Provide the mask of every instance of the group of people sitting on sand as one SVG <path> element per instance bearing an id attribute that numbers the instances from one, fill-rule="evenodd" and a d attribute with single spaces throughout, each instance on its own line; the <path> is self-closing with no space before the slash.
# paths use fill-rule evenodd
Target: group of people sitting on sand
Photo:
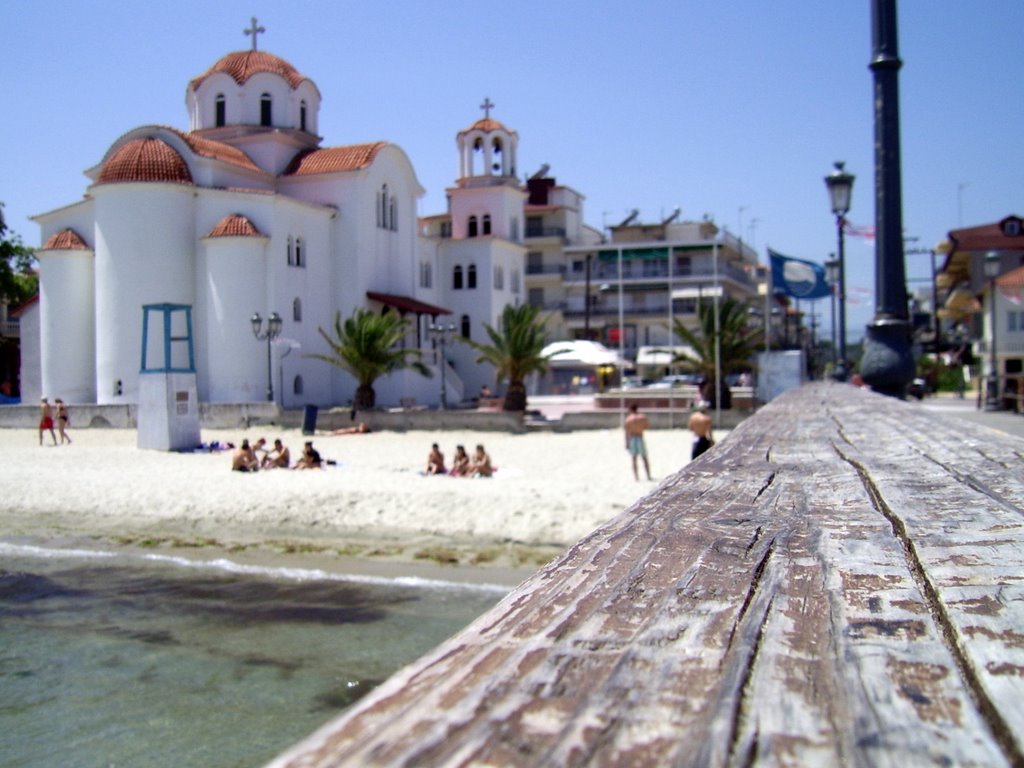
<path id="1" fill-rule="evenodd" d="M 478 444 L 471 458 L 462 445 L 457 445 L 451 468 L 446 467 L 444 454 L 440 449 L 438 443 L 433 443 L 428 457 L 425 474 L 430 475 L 447 475 L 457 477 L 491 477 L 495 471 L 490 458 L 483 445 Z"/>
<path id="2" fill-rule="evenodd" d="M 232 471 L 255 472 L 261 469 L 270 469 L 279 468 L 300 470 L 305 469 L 320 469 L 324 463 L 320 454 L 313 446 L 312 441 L 306 441 L 302 454 L 293 467 L 291 464 L 290 451 L 279 438 L 274 440 L 273 448 L 267 450 L 265 438 L 261 437 L 250 446 L 249 439 L 243 439 L 240 447 L 235 450 L 232 457 Z"/>

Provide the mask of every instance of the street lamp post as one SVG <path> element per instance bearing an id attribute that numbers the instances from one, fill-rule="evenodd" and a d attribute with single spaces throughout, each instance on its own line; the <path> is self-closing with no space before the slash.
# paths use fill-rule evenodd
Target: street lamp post
<path id="1" fill-rule="evenodd" d="M 839 263 L 837 259 L 832 259 L 824 263 L 826 271 L 826 278 L 830 287 L 831 323 L 832 361 L 834 370 L 838 362 L 837 338 L 836 325 L 836 289 L 839 271 Z"/>
<path id="2" fill-rule="evenodd" d="M 990 375 L 986 380 L 986 410 L 991 411 L 1000 410 L 999 391 L 999 380 L 996 341 L 997 327 L 996 298 L 996 289 L 995 280 L 999 275 L 1001 264 L 1000 255 L 995 252 L 991 252 L 986 255 L 984 265 L 984 272 L 989 281 L 990 327 L 989 354 L 990 358 Z"/>
<path id="3" fill-rule="evenodd" d="M 272 354 L 271 347 L 273 340 L 280 335 L 282 328 L 282 319 L 277 312 L 271 312 L 267 320 L 266 332 L 262 330 L 263 319 L 257 311 L 251 318 L 251 323 L 254 336 L 259 341 L 267 341 L 267 402 L 274 402 L 272 367 Z"/>
<path id="4" fill-rule="evenodd" d="M 824 179 L 830 198 L 831 208 L 836 220 L 837 232 L 839 325 L 838 330 L 838 359 L 833 378 L 842 381 L 846 380 L 848 374 L 846 345 L 845 276 L 844 236 L 845 216 L 850 209 L 854 176 L 844 170 L 844 162 L 836 161 L 834 165 L 835 170 Z"/>
<path id="5" fill-rule="evenodd" d="M 442 324 L 433 324 L 429 326 L 429 336 L 440 348 L 440 358 L 439 362 L 440 374 L 440 401 L 439 406 L 440 410 L 447 410 L 446 372 L 446 366 L 445 349 L 447 344 L 456 332 L 456 328 L 454 324 L 450 324 L 446 326 Z"/>
<path id="6" fill-rule="evenodd" d="M 874 93 L 875 179 L 875 315 L 867 327 L 860 367 L 861 378 L 876 392 L 902 398 L 917 369 L 911 348 L 903 244 L 899 123 L 898 73 L 901 65 L 898 52 L 896 0 L 872 0 L 872 58 L 869 67 L 873 75 Z"/>

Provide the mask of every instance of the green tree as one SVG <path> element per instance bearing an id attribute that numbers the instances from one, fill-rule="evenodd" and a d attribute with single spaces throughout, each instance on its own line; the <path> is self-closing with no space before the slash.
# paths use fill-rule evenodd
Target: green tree
<path id="1" fill-rule="evenodd" d="M 8 232 L 3 213 L 3 203 L 0 203 L 0 301 L 13 306 L 19 305 L 33 296 L 38 292 L 38 278 L 34 273 L 34 253 L 32 249 L 24 245 L 17 234 Z"/>
<path id="2" fill-rule="evenodd" d="M 492 364 L 497 382 L 508 381 L 503 407 L 505 411 L 525 411 L 527 402 L 525 379 L 532 372 L 544 373 L 547 369 L 550 356 L 541 355 L 545 344 L 545 326 L 543 321 L 538 319 L 538 308 L 528 305 L 513 306 L 505 305 L 497 330 L 488 324 L 483 324 L 491 343 L 487 344 L 465 339 L 480 355 L 475 362 Z"/>
<path id="3" fill-rule="evenodd" d="M 733 298 L 725 298 L 718 303 L 719 365 L 723 376 L 752 368 L 752 358 L 759 347 L 762 337 L 761 329 L 749 326 L 750 306 Z M 689 346 L 692 352 L 685 352 L 674 357 L 673 362 L 686 370 L 702 375 L 708 383 L 706 394 L 713 402 L 717 391 L 716 376 L 716 319 L 714 302 L 708 301 L 699 306 L 697 327 L 692 329 L 684 325 L 680 319 L 676 319 L 674 325 L 675 334 Z M 731 404 L 731 397 L 727 387 L 723 387 L 722 406 L 728 408 Z"/>
<path id="4" fill-rule="evenodd" d="M 306 356 L 319 359 L 350 373 L 358 382 L 353 405 L 358 409 L 372 409 L 376 403 L 376 395 L 373 385 L 377 379 L 402 369 L 412 369 L 429 378 L 432 372 L 419 360 L 421 353 L 419 349 L 402 348 L 401 343 L 408 329 L 408 322 L 392 312 L 378 314 L 362 308 L 356 308 L 350 317 L 342 321 L 340 311 L 336 314 L 332 337 L 322 327 L 317 330 L 331 348 L 331 354 L 312 354 Z"/>

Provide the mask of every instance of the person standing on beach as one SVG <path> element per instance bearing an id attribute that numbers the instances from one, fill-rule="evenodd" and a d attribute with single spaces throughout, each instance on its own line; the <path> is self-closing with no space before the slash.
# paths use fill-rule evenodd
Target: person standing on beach
<path id="1" fill-rule="evenodd" d="M 54 429 L 53 410 L 46 397 L 42 397 L 40 406 L 39 441 L 40 447 L 43 443 L 43 437 L 44 431 L 48 430 L 53 441 L 53 445 L 57 445 L 57 438 Z"/>
<path id="2" fill-rule="evenodd" d="M 688 425 L 694 436 L 694 440 L 691 455 L 691 461 L 707 451 L 713 444 L 712 427 L 712 421 L 706 405 L 701 404 L 695 412 L 691 415 Z"/>
<path id="3" fill-rule="evenodd" d="M 66 443 L 71 444 L 72 440 L 66 433 L 66 429 L 70 423 L 68 407 L 60 397 L 55 400 L 56 410 L 56 420 L 61 444 Z"/>
<path id="4" fill-rule="evenodd" d="M 625 446 L 631 457 L 633 474 L 636 480 L 639 481 L 638 465 L 637 458 L 642 458 L 646 474 L 648 480 L 652 480 L 647 452 L 644 437 L 644 432 L 649 426 L 649 421 L 645 415 L 639 413 L 638 407 L 636 403 L 629 405 L 629 414 L 624 421 L 625 439 Z"/>

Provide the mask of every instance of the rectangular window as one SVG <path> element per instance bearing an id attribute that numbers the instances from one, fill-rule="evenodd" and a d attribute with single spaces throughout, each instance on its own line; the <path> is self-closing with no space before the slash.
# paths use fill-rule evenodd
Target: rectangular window
<path id="1" fill-rule="evenodd" d="M 432 288 L 432 264 L 428 261 L 422 261 L 420 264 L 420 288 Z"/>
<path id="2" fill-rule="evenodd" d="M 544 292 L 543 288 L 530 288 L 528 292 L 528 305 L 539 308 L 543 308 L 544 304 Z"/>
<path id="3" fill-rule="evenodd" d="M 510 280 L 510 287 L 513 294 L 520 294 L 520 273 L 518 269 L 513 269 L 511 273 Z"/>
<path id="4" fill-rule="evenodd" d="M 1007 314 L 1007 331 L 1012 333 L 1018 331 L 1018 320 L 1020 315 L 1024 315 L 1024 313 L 1019 313 L 1015 311 L 1009 311 Z"/>

